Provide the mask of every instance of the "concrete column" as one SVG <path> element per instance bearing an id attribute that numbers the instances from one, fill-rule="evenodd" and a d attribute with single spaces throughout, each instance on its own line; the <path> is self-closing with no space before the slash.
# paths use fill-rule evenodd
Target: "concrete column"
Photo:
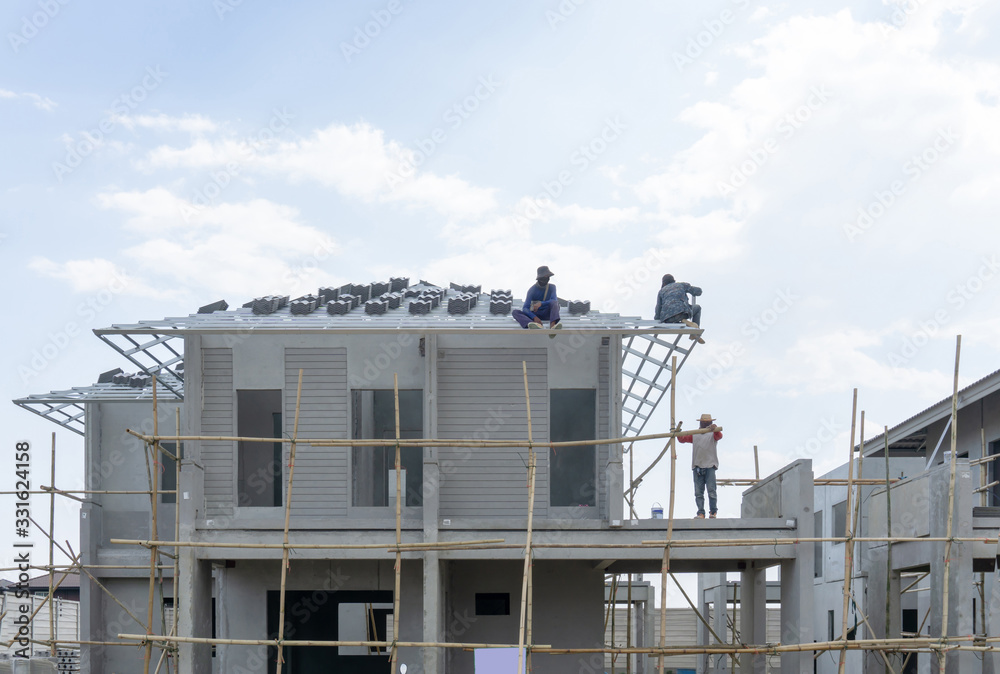
<path id="1" fill-rule="evenodd" d="M 898 571 L 887 572 L 887 546 L 883 543 L 876 545 L 869 545 L 862 562 L 866 575 L 865 609 L 868 621 L 874 630 L 874 634 L 869 633 L 867 638 L 899 638 L 901 634 L 900 576 Z M 874 652 L 866 652 L 864 658 L 866 671 L 882 671 L 885 667 L 885 661 L 880 653 Z M 903 658 L 897 654 L 886 653 L 889 662 L 896 671 L 900 671 Z M 887 615 L 887 588 L 889 606 Z"/>
<path id="2" fill-rule="evenodd" d="M 986 598 L 986 632 L 988 637 L 1000 637 L 1000 582 L 997 582 L 997 573 L 988 573 L 985 577 L 985 585 L 984 594 Z M 1000 654 L 994 653 L 984 653 L 983 674 L 997 674 L 1000 670 Z"/>
<path id="3" fill-rule="evenodd" d="M 178 625 L 179 635 L 183 637 L 205 637 L 211 635 L 212 583 L 211 563 L 207 560 L 197 559 L 194 548 L 180 548 L 178 553 L 180 557 L 179 597 L 175 600 L 175 609 L 178 613 Z M 180 643 L 179 648 L 179 670 L 191 674 L 212 674 L 211 644 L 202 644 Z"/>
<path id="4" fill-rule="evenodd" d="M 747 569 L 741 572 L 741 580 L 739 588 L 740 628 L 742 641 L 748 644 L 762 644 L 766 642 L 766 570 L 754 568 L 752 561 L 747 563 Z M 740 668 L 743 673 L 762 674 L 766 671 L 766 655 L 743 654 L 741 658 Z"/>
<path id="5" fill-rule="evenodd" d="M 426 551 L 423 555 L 422 571 L 423 575 L 423 641 L 444 641 L 444 592 L 438 551 Z M 423 533 L 425 542 L 437 542 L 440 513 L 440 470 L 437 447 L 425 447 L 423 451 Z M 438 342 L 436 335 L 424 335 L 425 378 L 424 389 L 424 438 L 438 438 L 438 384 L 437 380 Z M 445 656 L 440 648 L 423 648 L 423 671 L 428 673 L 444 671 Z"/>
<path id="6" fill-rule="evenodd" d="M 727 578 L 725 574 L 713 574 L 709 577 L 714 579 L 715 585 L 711 592 L 714 606 L 714 615 L 712 620 L 714 632 L 722 639 L 726 639 L 727 623 L 727 615 L 728 591 Z M 726 672 L 730 671 L 729 657 L 725 655 L 711 655 L 709 659 L 715 672 Z M 715 643 L 715 638 L 711 636 L 708 643 Z"/>
<path id="7" fill-rule="evenodd" d="M 609 522 L 621 522 L 625 516 L 624 499 L 623 453 L 621 444 L 609 445 L 609 459 L 606 471 L 608 502 L 608 512 L 607 517 Z M 620 335 L 613 335 L 610 339 L 609 350 L 609 375 L 611 379 L 610 390 L 612 394 L 611 409 L 612 438 L 620 435 L 622 419 L 622 402 L 620 393 L 622 377 L 622 347 Z"/>
<path id="8" fill-rule="evenodd" d="M 101 641 L 106 640 L 102 607 L 103 603 L 102 591 L 86 574 L 80 574 L 80 640 Z M 80 505 L 80 536 L 82 564 L 89 565 L 97 564 L 99 546 L 102 539 L 102 495 L 95 493 L 92 497 L 93 502 Z M 85 408 L 85 422 L 87 431 L 85 443 L 85 467 L 88 480 L 87 489 L 102 490 L 101 455 L 100 404 L 87 404 Z M 81 645 L 81 671 L 85 674 L 96 674 L 105 671 L 103 652 L 105 647 L 94 645 Z M 100 577 L 101 569 L 94 569 L 94 575 Z"/>
<path id="9" fill-rule="evenodd" d="M 704 619 L 709 621 L 710 609 L 710 604 L 706 596 L 709 591 L 708 585 L 714 576 L 711 574 L 698 574 L 697 605 Z M 708 645 L 711 640 L 710 633 L 700 619 L 697 623 L 697 645 L 702 646 Z M 704 674 L 708 671 L 709 663 L 709 656 L 705 654 L 698 654 L 696 657 L 696 670 L 697 674 Z"/>
<path id="10" fill-rule="evenodd" d="M 795 558 L 781 564 L 781 644 L 811 644 L 814 640 L 814 544 L 802 543 L 795 546 Z M 814 491 L 811 460 L 798 460 L 785 471 L 781 480 L 779 512 L 781 517 L 796 524 L 796 536 L 800 538 L 814 538 L 815 523 L 813 511 Z M 807 651 L 796 653 L 786 653 L 781 656 L 781 674 L 812 674 L 814 667 L 813 652 Z"/>
<path id="11" fill-rule="evenodd" d="M 948 572 L 949 584 L 947 636 L 966 635 L 972 632 L 972 601 L 973 595 L 972 544 L 955 542 L 951 548 Z M 954 511 L 952 535 L 956 537 L 968 537 L 972 535 L 972 477 L 967 459 L 958 459 L 956 469 Z M 949 506 L 950 465 L 942 464 L 930 475 L 930 537 L 946 537 Z M 937 637 L 945 634 L 942 623 L 943 611 L 943 586 L 945 575 L 945 544 L 941 542 L 931 555 L 931 593 L 930 636 Z M 947 655 L 946 674 L 975 671 L 979 666 L 975 654 L 966 652 L 954 652 Z M 937 666 L 938 658 L 932 658 L 933 666 Z"/>

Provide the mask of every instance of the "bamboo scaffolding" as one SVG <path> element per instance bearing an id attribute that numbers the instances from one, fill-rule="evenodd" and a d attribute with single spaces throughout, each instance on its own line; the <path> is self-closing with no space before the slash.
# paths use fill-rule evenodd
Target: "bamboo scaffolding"
<path id="1" fill-rule="evenodd" d="M 957 424 L 958 386 L 961 345 L 961 335 L 957 335 L 951 417 L 951 438 L 948 516 L 946 526 L 946 538 L 944 554 L 944 574 L 942 590 L 942 639 L 947 643 L 949 611 L 949 595 L 950 585 L 949 581 L 955 498 L 955 480 L 957 455 Z M 939 656 L 939 674 L 945 674 L 947 654 L 943 651 Z"/>
<path id="2" fill-rule="evenodd" d="M 150 546 L 150 573 L 148 594 L 147 621 L 146 625 L 147 633 L 151 633 L 153 625 L 153 609 L 157 561 L 158 563 L 157 546 Z M 151 481 L 151 531 L 154 539 L 158 537 L 157 519 L 158 503 L 158 479 L 159 471 L 154 468 L 150 477 Z M 154 436 L 158 434 L 158 414 L 157 379 L 155 374 L 152 378 L 153 396 L 153 418 Z M 149 674 L 152 650 L 152 643 L 145 643 L 143 668 L 144 674 Z M 159 457 L 154 448 L 159 448 L 159 440 L 155 440 L 152 445 L 154 461 Z M 147 441 L 144 448 L 148 455 L 150 445 Z"/>
<path id="3" fill-rule="evenodd" d="M 168 670 L 178 643 L 187 643 L 277 646 L 279 655 L 277 671 L 281 672 L 283 647 L 340 645 L 371 646 L 391 649 L 392 669 L 396 669 L 396 649 L 410 647 L 435 648 L 467 648 L 512 647 L 504 644 L 475 644 L 440 642 L 405 642 L 398 639 L 402 554 L 431 550 L 525 549 L 525 575 L 522 581 L 522 615 L 518 646 L 520 660 L 530 659 L 533 652 L 559 654 L 609 653 L 613 656 L 626 655 L 627 666 L 631 671 L 631 655 L 656 654 L 662 658 L 667 655 L 698 654 L 726 655 L 739 662 L 734 656 L 740 653 L 767 653 L 840 651 L 842 664 L 847 650 L 867 650 L 879 652 L 892 672 L 885 652 L 938 652 L 940 667 L 943 672 L 947 653 L 954 651 L 999 652 L 1000 637 L 948 636 L 948 593 L 950 550 L 954 542 L 977 542 L 996 544 L 996 537 L 953 537 L 955 473 L 957 438 L 957 386 L 961 340 L 959 335 L 956 349 L 955 386 L 952 403 L 952 449 L 950 461 L 948 533 L 943 537 L 892 537 L 890 514 L 888 537 L 857 537 L 861 485 L 884 485 L 889 493 L 889 485 L 898 481 L 889 479 L 888 453 L 886 449 L 886 478 L 867 480 L 860 477 L 863 455 L 859 457 L 857 478 L 853 474 L 854 419 L 852 414 L 852 449 L 848 479 L 816 479 L 814 485 L 848 485 L 849 516 L 844 537 L 778 537 L 735 540 L 707 539 L 674 540 L 674 497 L 676 474 L 676 436 L 709 432 L 709 428 L 681 432 L 675 421 L 674 368 L 671 373 L 671 432 L 628 438 L 629 443 L 664 439 L 668 442 L 654 462 L 634 480 L 633 444 L 629 449 L 630 458 L 629 487 L 623 495 L 634 518 L 636 491 L 643 478 L 667 452 L 671 452 L 671 488 L 666 540 L 646 541 L 637 544 L 587 543 L 538 544 L 532 542 L 534 501 L 534 486 L 538 447 L 560 448 L 620 444 L 624 438 L 584 441 L 554 442 L 534 442 L 531 431 L 530 399 L 527 384 L 526 364 L 522 363 L 528 412 L 528 441 L 475 441 L 440 439 L 400 439 L 398 381 L 394 381 L 396 424 L 396 544 L 298 544 L 289 541 L 289 514 L 291 501 L 295 448 L 298 443 L 297 430 L 303 371 L 299 373 L 299 392 L 297 397 L 295 430 L 291 438 L 253 438 L 180 435 L 179 411 L 175 436 L 159 436 L 155 385 L 153 398 L 154 427 L 152 436 L 129 430 L 130 434 L 146 442 L 154 457 L 169 456 L 174 459 L 178 489 L 161 491 L 156 469 L 150 472 L 150 487 L 149 491 L 77 490 L 58 490 L 55 485 L 55 438 L 52 446 L 53 464 L 51 486 L 30 493 L 50 495 L 50 526 L 46 535 L 50 540 L 49 564 L 43 567 L 49 574 L 49 591 L 47 601 L 52 602 L 57 588 L 54 578 L 56 568 L 66 568 L 63 579 L 75 568 L 86 574 L 106 593 L 118 601 L 87 569 L 150 569 L 151 591 L 158 573 L 167 568 L 173 572 L 175 604 L 179 574 L 178 557 L 160 548 L 167 547 L 240 548 L 282 549 L 282 593 L 280 608 L 283 613 L 289 554 L 292 549 L 336 550 L 363 549 L 382 549 L 396 555 L 396 575 L 393 641 L 337 642 L 284 640 L 281 632 L 276 640 L 249 640 L 213 639 L 177 636 L 177 617 L 176 604 L 170 634 L 162 636 L 152 634 L 152 596 L 148 608 L 147 624 L 129 613 L 146 635 L 118 635 L 123 641 L 84 641 L 59 639 L 55 637 L 50 615 L 50 639 L 39 642 L 54 650 L 56 644 L 105 645 L 112 646 L 144 646 L 144 671 L 148 673 L 153 646 L 162 649 L 156 671 L 166 661 Z M 626 648 L 609 647 L 600 649 L 562 648 L 532 644 L 531 628 L 533 551 L 540 548 L 559 549 L 623 549 L 664 548 L 664 569 L 669 570 L 671 548 L 697 548 L 794 545 L 809 542 L 845 542 L 845 558 L 850 554 L 850 565 L 845 561 L 845 605 L 854 600 L 850 588 L 853 564 L 853 545 L 860 542 L 887 542 L 891 551 L 893 545 L 909 542 L 930 543 L 945 542 L 945 576 L 942 633 L 938 638 L 873 639 L 846 642 L 847 608 L 842 614 L 842 639 L 808 644 L 773 644 L 753 645 L 741 644 L 710 646 L 667 645 L 664 633 L 665 590 L 661 587 L 661 634 L 659 647 L 632 647 L 631 642 L 631 573 L 628 578 L 629 590 L 628 639 Z M 529 510 L 526 543 L 507 543 L 505 538 L 439 543 L 402 543 L 401 447 L 481 447 L 527 448 L 529 452 Z M 283 542 L 246 544 L 186 541 L 179 541 L 180 499 L 175 499 L 175 541 L 160 541 L 156 524 L 158 494 L 178 493 L 181 473 L 180 444 L 183 440 L 194 441 L 211 440 L 290 443 L 291 451 Z M 74 553 L 75 564 L 59 565 L 54 564 L 54 547 L 64 551 L 55 541 L 53 510 L 56 495 L 82 501 L 76 495 L 145 494 L 151 496 L 152 538 L 146 541 L 113 539 L 112 543 L 148 547 L 150 551 L 150 565 L 84 565 Z M 310 446 L 348 447 L 384 446 L 384 440 L 331 439 L 307 441 Z M 754 446 L 754 479 L 731 478 L 717 481 L 720 486 L 747 486 L 761 482 L 757 446 Z M 160 445 L 163 440 L 176 442 L 176 457 Z M 671 577 L 704 623 L 704 619 L 671 572 Z M 988 484 L 981 477 L 980 488 L 974 492 L 982 494 L 1000 481 Z M 985 456 L 968 462 L 973 465 L 981 465 L 998 458 Z M 171 566 L 156 562 L 162 554 L 175 560 Z M 864 412 L 861 414 L 861 447 L 864 443 Z M 862 615 L 862 620 L 874 634 L 866 616 Z M 718 642 L 723 641 L 708 627 Z M 278 618 L 282 628 L 285 619 Z"/>
<path id="4" fill-rule="evenodd" d="M 281 674 L 284 661 L 283 644 L 286 588 L 287 570 L 289 562 L 289 550 L 287 546 L 289 539 L 289 529 L 295 461 L 296 445 L 304 370 L 299 369 L 292 439 L 290 446 L 289 471 L 285 501 L 283 539 L 284 543 L 280 573 L 279 616 L 278 639 L 276 674 Z"/>
<path id="5" fill-rule="evenodd" d="M 532 560 L 532 538 L 535 495 L 536 455 L 533 445 L 533 436 L 529 386 L 527 372 L 526 361 L 522 361 L 522 367 L 526 404 L 528 443 L 529 454 L 528 467 L 528 506 L 526 536 L 521 595 L 521 605 L 519 623 L 518 652 L 518 663 L 516 671 L 520 674 L 524 669 L 525 663 L 525 653 L 526 637 L 530 648 L 530 638 L 527 633 L 531 599 L 529 592 L 529 584 Z"/>

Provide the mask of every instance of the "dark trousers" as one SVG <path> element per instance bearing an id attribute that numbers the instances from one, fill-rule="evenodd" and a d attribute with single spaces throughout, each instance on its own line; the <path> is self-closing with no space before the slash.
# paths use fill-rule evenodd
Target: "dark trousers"
<path id="1" fill-rule="evenodd" d="M 695 499 L 698 510 L 698 514 L 705 515 L 704 500 L 704 492 L 707 486 L 710 513 L 714 514 L 717 513 L 717 500 L 716 467 L 708 468 L 693 468 Z"/>
<path id="2" fill-rule="evenodd" d="M 533 322 L 536 317 L 543 321 L 547 320 L 553 323 L 557 323 L 560 321 L 559 306 L 558 301 L 551 304 L 542 304 L 537 312 L 525 312 L 519 309 L 513 309 L 512 315 L 522 328 L 527 328 L 529 322 Z"/>

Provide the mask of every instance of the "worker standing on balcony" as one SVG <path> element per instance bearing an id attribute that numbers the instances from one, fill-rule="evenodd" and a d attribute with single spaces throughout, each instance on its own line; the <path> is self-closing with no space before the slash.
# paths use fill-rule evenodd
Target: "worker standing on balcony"
<path id="1" fill-rule="evenodd" d="M 716 473 L 719 463 L 717 452 L 717 442 L 722 439 L 721 428 L 714 424 L 715 419 L 709 414 L 702 414 L 699 420 L 701 429 L 711 429 L 711 433 L 684 435 L 676 437 L 680 443 L 692 443 L 692 465 L 696 504 L 698 509 L 695 519 L 705 519 L 704 492 L 707 488 L 709 500 L 709 517 L 713 519 L 717 518 L 717 496 Z"/>

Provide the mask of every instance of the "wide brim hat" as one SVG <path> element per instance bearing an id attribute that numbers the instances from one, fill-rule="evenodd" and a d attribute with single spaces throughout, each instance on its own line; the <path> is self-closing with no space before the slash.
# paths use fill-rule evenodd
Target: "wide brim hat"
<path id="1" fill-rule="evenodd" d="M 700 418 L 699 419 L 700 422 L 704 422 L 706 421 L 710 422 L 714 422 L 716 419 L 711 416 L 712 415 L 705 413 L 707 414 L 702 414 Z"/>
<path id="2" fill-rule="evenodd" d="M 547 266 L 543 265 L 537 269 L 536 279 L 545 278 L 550 277 L 555 275 Z"/>

